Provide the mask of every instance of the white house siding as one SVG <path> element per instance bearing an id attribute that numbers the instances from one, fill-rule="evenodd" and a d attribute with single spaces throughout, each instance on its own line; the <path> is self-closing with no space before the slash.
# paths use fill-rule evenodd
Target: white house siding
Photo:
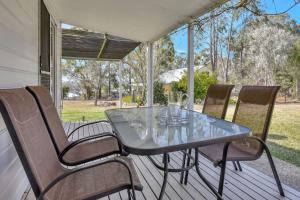
<path id="1" fill-rule="evenodd" d="M 35 85 L 39 83 L 38 54 L 39 36 L 38 38 L 39 22 L 39 0 L 0 0 L 0 88 L 8 88 L 21 87 L 27 85 Z M 6 128 L 0 113 L 0 200 L 11 200 L 20 199 L 23 193 L 28 185 L 28 181 L 24 171 L 18 158 L 10 137 L 6 130 Z M 59 80 L 61 74 L 57 74 Z M 57 97 L 59 101 L 61 99 Z"/>

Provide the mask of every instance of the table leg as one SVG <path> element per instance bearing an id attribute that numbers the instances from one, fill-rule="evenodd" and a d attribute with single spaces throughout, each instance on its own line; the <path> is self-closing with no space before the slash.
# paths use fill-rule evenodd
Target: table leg
<path id="1" fill-rule="evenodd" d="M 193 168 L 195 164 L 195 159 L 190 155 L 192 154 L 184 152 L 185 156 L 189 158 L 189 163 L 188 166 L 184 166 L 184 164 L 182 168 L 169 168 L 168 163 L 169 165 L 170 160 L 170 156 L 168 153 L 164 153 L 163 156 L 162 160 L 163 166 L 159 164 L 150 156 L 148 156 L 148 158 L 152 163 L 155 167 L 164 172 L 164 174 L 162 186 L 160 194 L 158 199 L 160 200 L 162 199 L 165 192 L 165 190 L 167 182 L 168 177 L 168 173 L 173 172 L 179 173 L 177 172 L 183 173 Z M 194 162 L 190 163 L 192 161 Z"/>
<path id="2" fill-rule="evenodd" d="M 169 158 L 169 154 L 165 153 L 163 156 L 164 170 L 164 177 L 162 186 L 161 191 L 159 196 L 159 200 L 162 200 L 163 196 L 164 195 L 167 182 L 168 176 L 168 168 Z"/>
<path id="3" fill-rule="evenodd" d="M 185 170 L 184 184 L 187 185 L 188 178 L 189 172 L 189 170 L 187 170 L 186 172 Z M 187 167 L 191 166 L 190 165 L 190 156 L 188 156 L 187 161 Z M 189 149 L 188 152 L 189 155 L 191 155 L 192 149 Z"/>
<path id="4" fill-rule="evenodd" d="M 187 157 L 186 154 L 186 150 L 182 151 L 185 153 L 183 153 L 182 166 L 180 167 L 184 168 L 185 167 L 186 157 Z M 184 177 L 185 173 L 186 172 L 182 171 L 180 177 L 180 182 L 182 185 Z"/>

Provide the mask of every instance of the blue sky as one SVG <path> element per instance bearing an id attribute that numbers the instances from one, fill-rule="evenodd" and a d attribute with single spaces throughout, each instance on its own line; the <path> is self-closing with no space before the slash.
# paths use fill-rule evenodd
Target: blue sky
<path id="1" fill-rule="evenodd" d="M 273 4 L 273 0 L 262 0 L 262 4 L 265 5 L 265 9 L 270 13 L 276 13 L 276 9 L 277 11 L 278 13 L 287 10 L 294 2 L 294 0 L 274 0 Z M 174 44 L 174 45 L 176 52 L 181 53 L 186 53 L 187 51 L 187 31 L 188 30 L 184 29 L 176 33 L 171 35 L 171 38 Z M 292 9 L 288 12 L 290 16 L 291 19 L 295 19 L 299 25 L 300 23 L 300 4 L 298 4 Z M 275 9 L 274 3 L 277 7 Z"/>

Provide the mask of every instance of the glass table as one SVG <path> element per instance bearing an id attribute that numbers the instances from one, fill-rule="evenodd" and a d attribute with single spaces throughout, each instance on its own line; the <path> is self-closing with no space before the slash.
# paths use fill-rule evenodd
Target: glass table
<path id="1" fill-rule="evenodd" d="M 164 172 L 164 179 L 159 199 L 162 199 L 167 181 L 168 172 L 182 172 L 190 170 L 194 165 L 200 177 L 217 196 L 220 200 L 222 198 L 203 176 L 200 171 L 198 165 L 198 147 L 219 143 L 224 143 L 229 144 L 232 140 L 241 139 L 246 137 L 252 132 L 249 128 L 227 121 L 215 118 L 199 112 L 183 109 L 178 106 L 172 106 L 160 107 L 161 106 L 153 107 L 129 108 L 119 109 L 114 109 L 105 111 L 107 117 L 120 141 L 123 148 L 127 153 L 131 154 L 147 156 L 155 166 Z M 183 164 L 182 168 L 178 169 L 168 168 L 168 164 L 170 159 L 169 154 L 178 151 L 182 151 L 185 157 L 194 161 L 190 164 L 186 166 Z M 158 155 L 163 154 L 163 166 L 160 165 L 151 158 L 151 155 Z M 191 157 L 191 149 L 195 149 L 195 157 Z M 224 151 L 226 160 L 227 152 Z"/>

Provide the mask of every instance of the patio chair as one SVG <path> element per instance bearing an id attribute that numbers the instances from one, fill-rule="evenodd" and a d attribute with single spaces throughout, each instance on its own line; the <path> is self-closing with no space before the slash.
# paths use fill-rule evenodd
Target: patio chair
<path id="1" fill-rule="evenodd" d="M 206 96 L 203 107 L 202 112 L 211 116 L 222 119 L 225 119 L 226 114 L 230 97 L 232 89 L 234 88 L 234 85 L 233 85 L 211 84 L 208 89 Z M 188 166 L 190 163 L 190 157 L 188 157 L 185 153 L 183 156 L 183 161 L 182 166 L 185 167 L 185 163 L 186 161 Z M 180 181 L 182 183 L 183 183 L 184 173 L 188 174 L 189 172 L 187 171 L 185 172 L 181 172 Z M 189 149 L 187 153 L 191 154 L 191 149 Z M 187 179 L 185 179 L 184 183 L 187 184 Z M 236 166 L 235 162 L 234 165 Z M 187 174 L 186 177 L 188 177 Z"/>
<path id="2" fill-rule="evenodd" d="M 267 138 L 272 115 L 275 102 L 276 96 L 280 87 L 276 86 L 245 86 L 241 89 L 232 122 L 246 126 L 252 129 L 252 135 L 242 140 L 238 140 L 230 143 L 222 144 L 216 144 L 198 148 L 199 153 L 213 162 L 215 166 L 220 166 L 221 170 L 219 186 L 219 192 L 222 196 L 226 164 L 226 161 L 251 161 L 259 159 L 263 153 L 265 151 L 274 176 L 281 196 L 284 196 L 284 192 L 278 175 L 270 152 L 266 143 Z"/>
<path id="3" fill-rule="evenodd" d="M 52 142 L 38 107 L 32 96 L 23 88 L 21 89 L 14 89 L 0 90 L 0 111 L 17 152 L 33 190 L 33 191 L 38 200 L 45 199 L 53 200 L 86 199 L 97 199 L 123 190 L 127 190 L 129 195 L 136 199 L 135 190 L 142 190 L 142 186 L 136 173 L 131 159 L 124 157 L 118 157 L 104 160 L 95 164 L 69 169 L 62 166 L 57 156 Z"/>
<path id="4" fill-rule="evenodd" d="M 25 88 L 32 94 L 37 103 L 41 113 L 44 120 L 59 159 L 63 164 L 70 166 L 74 166 L 108 156 L 116 154 L 123 154 L 122 149 L 115 134 L 108 132 L 103 133 L 85 137 L 72 142 L 67 139 L 78 130 L 84 127 L 84 126 L 102 122 L 109 123 L 104 120 L 90 123 L 80 126 L 73 130 L 68 136 L 65 132 L 60 119 L 57 111 L 48 90 L 41 86 L 30 86 Z"/>
<path id="5" fill-rule="evenodd" d="M 230 97 L 232 89 L 234 88 L 234 85 L 227 85 L 215 84 L 209 86 L 203 107 L 202 112 L 211 116 L 222 119 L 225 119 L 226 114 Z"/>

